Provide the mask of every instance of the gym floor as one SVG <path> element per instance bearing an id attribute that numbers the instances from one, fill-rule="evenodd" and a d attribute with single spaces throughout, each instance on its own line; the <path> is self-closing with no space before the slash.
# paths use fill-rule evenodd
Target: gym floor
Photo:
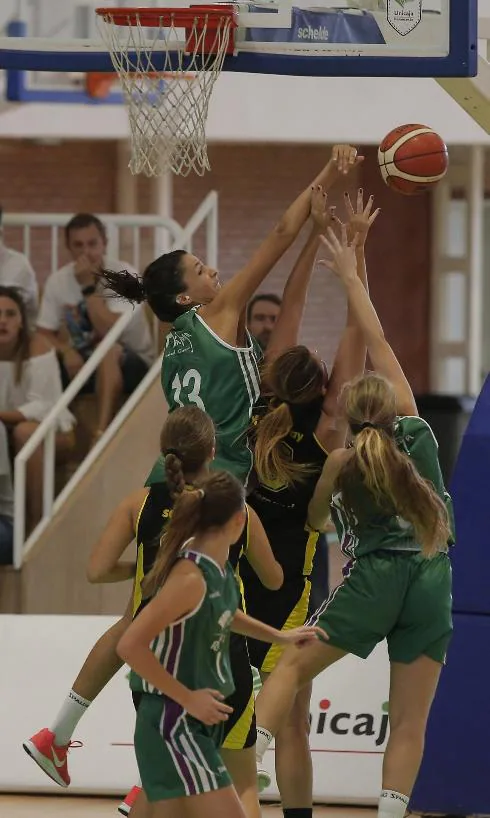
<path id="1" fill-rule="evenodd" d="M 0 795 L 0 815 L 10 818 L 60 818 L 84 818 L 89 815 L 95 818 L 116 818 L 119 801 L 112 798 L 73 797 L 61 795 L 56 797 L 29 795 L 20 796 L 16 795 Z M 315 818 L 374 818 L 376 810 L 367 808 L 317 806 L 314 811 Z M 264 818 L 282 818 L 282 811 L 278 805 L 263 806 L 262 814 Z"/>

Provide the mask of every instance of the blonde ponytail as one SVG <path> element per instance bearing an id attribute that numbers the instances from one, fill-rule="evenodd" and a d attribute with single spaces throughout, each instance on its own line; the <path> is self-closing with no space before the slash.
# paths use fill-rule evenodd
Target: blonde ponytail
<path id="1" fill-rule="evenodd" d="M 432 557 L 439 551 L 447 548 L 450 531 L 447 509 L 430 482 L 422 478 L 408 456 L 399 450 L 392 435 L 384 429 L 374 426 L 368 426 L 355 435 L 353 443 L 353 457 L 346 462 L 337 480 L 337 487 L 342 493 L 343 502 L 358 519 L 362 518 L 362 509 L 358 508 L 358 488 L 360 483 L 369 491 L 378 507 L 387 514 L 395 514 L 409 523 L 413 528 L 416 541 L 420 544 L 424 557 Z"/>
<path id="2" fill-rule="evenodd" d="M 285 402 L 281 402 L 278 406 L 271 408 L 259 422 L 255 435 L 254 461 L 258 479 L 265 485 L 290 485 L 304 480 L 314 470 L 306 464 L 294 463 L 284 442 L 289 433 L 293 430 L 293 420 L 289 406 Z"/>

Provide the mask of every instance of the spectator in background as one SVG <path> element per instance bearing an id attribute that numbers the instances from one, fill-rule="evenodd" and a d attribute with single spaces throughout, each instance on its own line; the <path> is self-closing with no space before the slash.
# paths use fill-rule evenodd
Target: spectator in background
<path id="1" fill-rule="evenodd" d="M 20 451 L 62 395 L 62 387 L 56 354 L 45 338 L 38 335 L 32 335 L 29 329 L 25 304 L 17 288 L 0 286 L 0 533 L 2 560 L 6 550 L 4 543 L 8 503 L 8 480 L 11 476 L 5 446 L 7 436 L 14 456 Z M 28 527 L 35 526 L 42 514 L 43 447 L 39 446 L 26 464 L 27 484 L 27 515 Z M 56 442 L 56 453 L 59 460 L 66 459 L 75 445 L 73 416 L 66 409 L 58 419 Z"/>
<path id="2" fill-rule="evenodd" d="M 64 389 L 75 376 L 124 311 L 133 310 L 132 305 L 116 298 L 99 284 L 98 274 L 104 267 L 117 271 L 127 270 L 137 276 L 137 271 L 123 261 L 106 258 L 107 236 L 103 223 L 93 214 L 80 213 L 72 218 L 65 227 L 66 245 L 73 261 L 48 276 L 37 323 L 40 331 L 51 341 L 58 351 Z M 98 426 L 96 438 L 102 434 L 114 416 L 120 396 L 133 392 L 143 378 L 153 360 L 153 347 L 148 323 L 143 308 L 135 308 L 132 320 L 121 336 L 120 342 L 110 349 L 94 375 L 82 391 L 95 392 L 98 405 Z M 67 331 L 68 341 L 63 338 L 63 328 Z"/>
<path id="3" fill-rule="evenodd" d="M 265 351 L 269 342 L 273 328 L 280 312 L 282 301 L 280 297 L 273 293 L 258 293 L 249 303 L 247 309 L 247 329 L 258 342 L 262 350 Z M 329 584 L 328 541 L 326 534 L 320 534 L 317 544 L 311 576 L 310 612 L 314 612 L 322 603 L 328 594 Z"/>
<path id="4" fill-rule="evenodd" d="M 3 230 L 2 223 L 3 211 L 0 206 L 0 285 L 7 287 L 17 287 L 25 302 L 30 326 L 34 327 L 36 323 L 39 294 L 38 285 L 35 273 L 27 257 L 21 253 L 6 246 L 3 241 Z"/>
<path id="5" fill-rule="evenodd" d="M 264 352 L 270 339 L 271 333 L 280 311 L 281 303 L 281 298 L 277 295 L 273 293 L 259 293 L 252 298 L 247 307 L 247 326 L 251 334 L 255 337 Z"/>

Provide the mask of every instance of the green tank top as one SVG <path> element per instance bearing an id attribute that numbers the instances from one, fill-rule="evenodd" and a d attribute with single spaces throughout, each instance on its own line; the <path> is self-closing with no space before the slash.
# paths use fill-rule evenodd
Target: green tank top
<path id="1" fill-rule="evenodd" d="M 356 558 L 377 550 L 412 550 L 419 551 L 421 547 L 416 540 L 412 526 L 399 516 L 388 514 L 377 507 L 371 494 L 360 483 L 357 497 L 358 519 L 348 512 L 342 503 L 342 495 L 339 491 L 332 497 L 331 506 L 332 520 L 335 526 L 342 550 L 347 556 Z M 394 429 L 395 439 L 398 448 L 410 457 L 421 476 L 432 483 L 434 488 L 446 505 L 450 519 L 451 529 L 454 533 L 454 518 L 451 498 L 445 488 L 438 458 L 438 444 L 429 424 L 421 417 L 397 417 Z"/>
<path id="2" fill-rule="evenodd" d="M 226 698 L 235 690 L 229 656 L 229 640 L 231 623 L 239 604 L 239 594 L 236 580 L 232 566 L 227 562 L 224 571 L 211 557 L 188 548 L 183 548 L 180 558 L 190 560 L 196 564 L 202 573 L 206 584 L 206 590 L 203 599 L 194 611 L 170 625 L 152 641 L 150 648 L 160 662 L 171 675 L 191 690 L 206 688 L 218 689 Z M 157 689 L 132 671 L 130 677 L 130 687 L 134 691 L 163 695 Z"/>
<path id="3" fill-rule="evenodd" d="M 221 340 L 207 325 L 194 308 L 179 317 L 167 337 L 163 356 L 161 381 L 170 412 L 180 406 L 194 404 L 208 413 L 216 425 L 216 455 L 212 465 L 212 469 L 224 469 L 232 473 L 245 484 L 252 467 L 252 455 L 247 442 L 247 431 L 251 422 L 252 408 L 260 393 L 257 347 L 249 334 L 249 346 L 242 348 L 234 347 Z M 160 456 L 147 481 L 147 485 L 164 480 L 164 463 Z"/>

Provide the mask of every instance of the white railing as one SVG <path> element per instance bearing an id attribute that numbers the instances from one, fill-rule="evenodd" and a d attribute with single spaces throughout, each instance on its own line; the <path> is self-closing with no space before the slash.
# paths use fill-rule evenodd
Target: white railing
<path id="1" fill-rule="evenodd" d="M 61 412 L 65 411 L 111 347 L 115 344 L 134 314 L 129 312 L 121 315 L 62 395 L 56 404 L 15 458 L 14 473 L 14 567 L 18 570 L 37 539 L 47 527 L 52 516 L 56 513 L 90 468 L 101 452 L 113 437 L 147 391 L 160 372 L 160 360 L 156 361 L 136 390 L 129 397 L 110 425 L 75 472 L 59 496 L 55 500 L 55 446 L 57 422 Z M 104 222 L 113 233 L 120 227 L 151 227 L 170 230 L 172 237 L 171 249 L 185 249 L 191 253 L 195 233 L 204 223 L 206 231 L 206 261 L 212 266 L 217 267 L 218 196 L 216 192 L 210 192 L 183 229 L 174 220 L 164 220 L 148 216 L 101 216 Z M 44 442 L 43 517 L 26 541 L 25 534 L 26 478 L 26 463 L 37 448 Z M 4 224 L 12 226 L 24 226 L 24 236 L 29 237 L 31 227 L 42 225 L 57 230 L 67 222 L 67 215 L 20 214 L 4 216 Z M 30 247 L 28 242 L 24 245 L 26 254 Z"/>

